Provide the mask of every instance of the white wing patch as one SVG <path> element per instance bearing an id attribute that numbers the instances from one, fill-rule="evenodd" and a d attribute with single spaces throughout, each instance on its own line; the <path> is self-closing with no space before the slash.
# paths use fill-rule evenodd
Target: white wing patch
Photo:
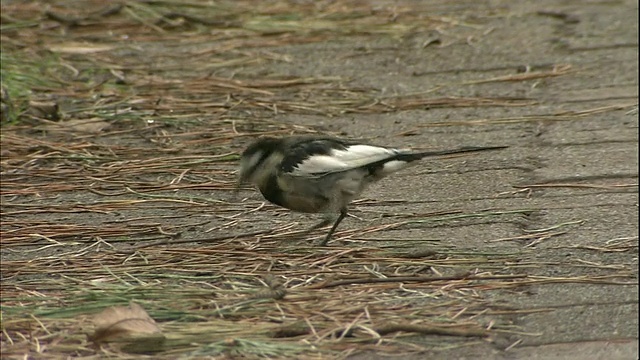
<path id="1" fill-rule="evenodd" d="M 400 152 L 398 150 L 381 147 L 366 145 L 352 145 L 343 150 L 333 150 L 332 155 L 348 164 L 352 165 L 352 167 L 357 167 L 388 158 Z"/>
<path id="2" fill-rule="evenodd" d="M 315 155 L 305 160 L 297 166 L 293 172 L 293 175 L 302 176 L 306 176 L 314 174 L 336 172 L 343 171 L 356 168 L 392 157 L 400 152 L 399 150 L 367 145 L 352 145 L 343 150 L 333 149 L 329 155 Z M 399 162 L 394 160 L 392 163 Z"/>
<path id="3" fill-rule="evenodd" d="M 332 172 L 340 171 L 348 169 L 348 167 L 344 162 L 337 158 L 327 155 L 314 155 L 307 159 L 306 159 L 294 168 L 293 175 L 306 176 L 314 174 Z"/>

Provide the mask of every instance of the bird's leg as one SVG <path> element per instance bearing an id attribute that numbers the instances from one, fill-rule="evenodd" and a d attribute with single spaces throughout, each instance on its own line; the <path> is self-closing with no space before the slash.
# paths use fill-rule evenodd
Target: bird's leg
<path id="1" fill-rule="evenodd" d="M 333 218 L 334 217 L 328 216 L 318 223 L 314 225 L 309 229 L 308 228 L 308 232 L 321 228 L 328 225 L 334 221 Z"/>
<path id="2" fill-rule="evenodd" d="M 334 217 L 332 216 L 325 216 L 322 221 L 303 231 L 302 234 L 308 234 L 312 232 L 317 229 L 324 227 L 330 224 L 334 221 Z"/>
<path id="3" fill-rule="evenodd" d="M 346 217 L 347 213 L 347 210 L 348 209 L 345 208 L 341 209 L 340 214 L 336 220 L 334 224 L 327 235 L 324 239 L 319 245 L 321 246 L 325 246 L 332 236 L 338 226 L 342 220 Z"/>

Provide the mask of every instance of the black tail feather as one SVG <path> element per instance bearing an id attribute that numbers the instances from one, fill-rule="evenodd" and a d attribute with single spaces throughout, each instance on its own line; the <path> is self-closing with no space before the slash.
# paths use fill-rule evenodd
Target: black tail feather
<path id="1" fill-rule="evenodd" d="M 426 157 L 432 157 L 468 153 L 503 149 L 509 146 L 490 146 L 488 147 L 462 147 L 457 149 L 409 153 L 399 153 L 388 158 L 384 159 L 368 164 L 362 167 L 367 169 L 371 175 L 379 176 L 379 171 L 388 162 L 396 160 L 403 161 L 408 163 L 422 159 Z"/>
<path id="2" fill-rule="evenodd" d="M 417 159 L 428 157 L 442 156 L 458 154 L 478 152 L 493 150 L 498 150 L 508 148 L 508 146 L 495 146 L 479 147 L 470 146 L 466 147 L 462 147 L 457 149 L 446 150 L 432 151 L 422 152 L 416 153 L 411 155 L 417 156 Z"/>

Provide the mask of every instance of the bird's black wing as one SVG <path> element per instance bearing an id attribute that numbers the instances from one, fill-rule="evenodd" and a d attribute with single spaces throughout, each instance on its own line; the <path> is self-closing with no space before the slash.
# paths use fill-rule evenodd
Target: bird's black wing
<path id="1" fill-rule="evenodd" d="M 372 145 L 362 144 L 345 140 L 324 137 L 320 138 L 316 137 L 299 140 L 288 146 L 280 169 L 281 173 L 296 177 L 315 177 L 362 168 L 368 169 L 372 167 L 377 168 L 383 166 L 387 162 L 394 160 L 397 156 L 406 152 L 400 150 Z"/>
<path id="2" fill-rule="evenodd" d="M 280 170 L 285 173 L 293 173 L 304 162 L 315 156 L 330 156 L 336 150 L 344 150 L 352 144 L 345 140 L 337 139 L 328 137 L 306 136 L 300 136 L 290 140 L 286 147 L 283 160 L 282 159 Z"/>

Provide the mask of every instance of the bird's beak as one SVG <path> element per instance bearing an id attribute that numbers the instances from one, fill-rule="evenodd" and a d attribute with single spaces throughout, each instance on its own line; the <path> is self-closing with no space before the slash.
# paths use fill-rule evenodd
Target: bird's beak
<path id="1" fill-rule="evenodd" d="M 236 198 L 238 196 L 240 188 L 243 184 L 244 183 L 239 180 L 236 184 L 235 189 L 234 187 L 233 194 L 234 198 Z"/>
<path id="2" fill-rule="evenodd" d="M 233 198 L 236 199 L 238 198 L 238 194 L 240 193 L 240 187 L 246 182 L 240 177 L 239 177 L 237 182 L 236 180 L 236 186 L 233 190 Z"/>
<path id="3" fill-rule="evenodd" d="M 239 192 L 241 187 L 247 183 L 248 181 L 246 174 L 241 170 L 240 170 L 238 175 L 238 179 L 236 183 L 235 188 L 233 191 L 233 195 L 234 199 L 237 199 Z"/>

